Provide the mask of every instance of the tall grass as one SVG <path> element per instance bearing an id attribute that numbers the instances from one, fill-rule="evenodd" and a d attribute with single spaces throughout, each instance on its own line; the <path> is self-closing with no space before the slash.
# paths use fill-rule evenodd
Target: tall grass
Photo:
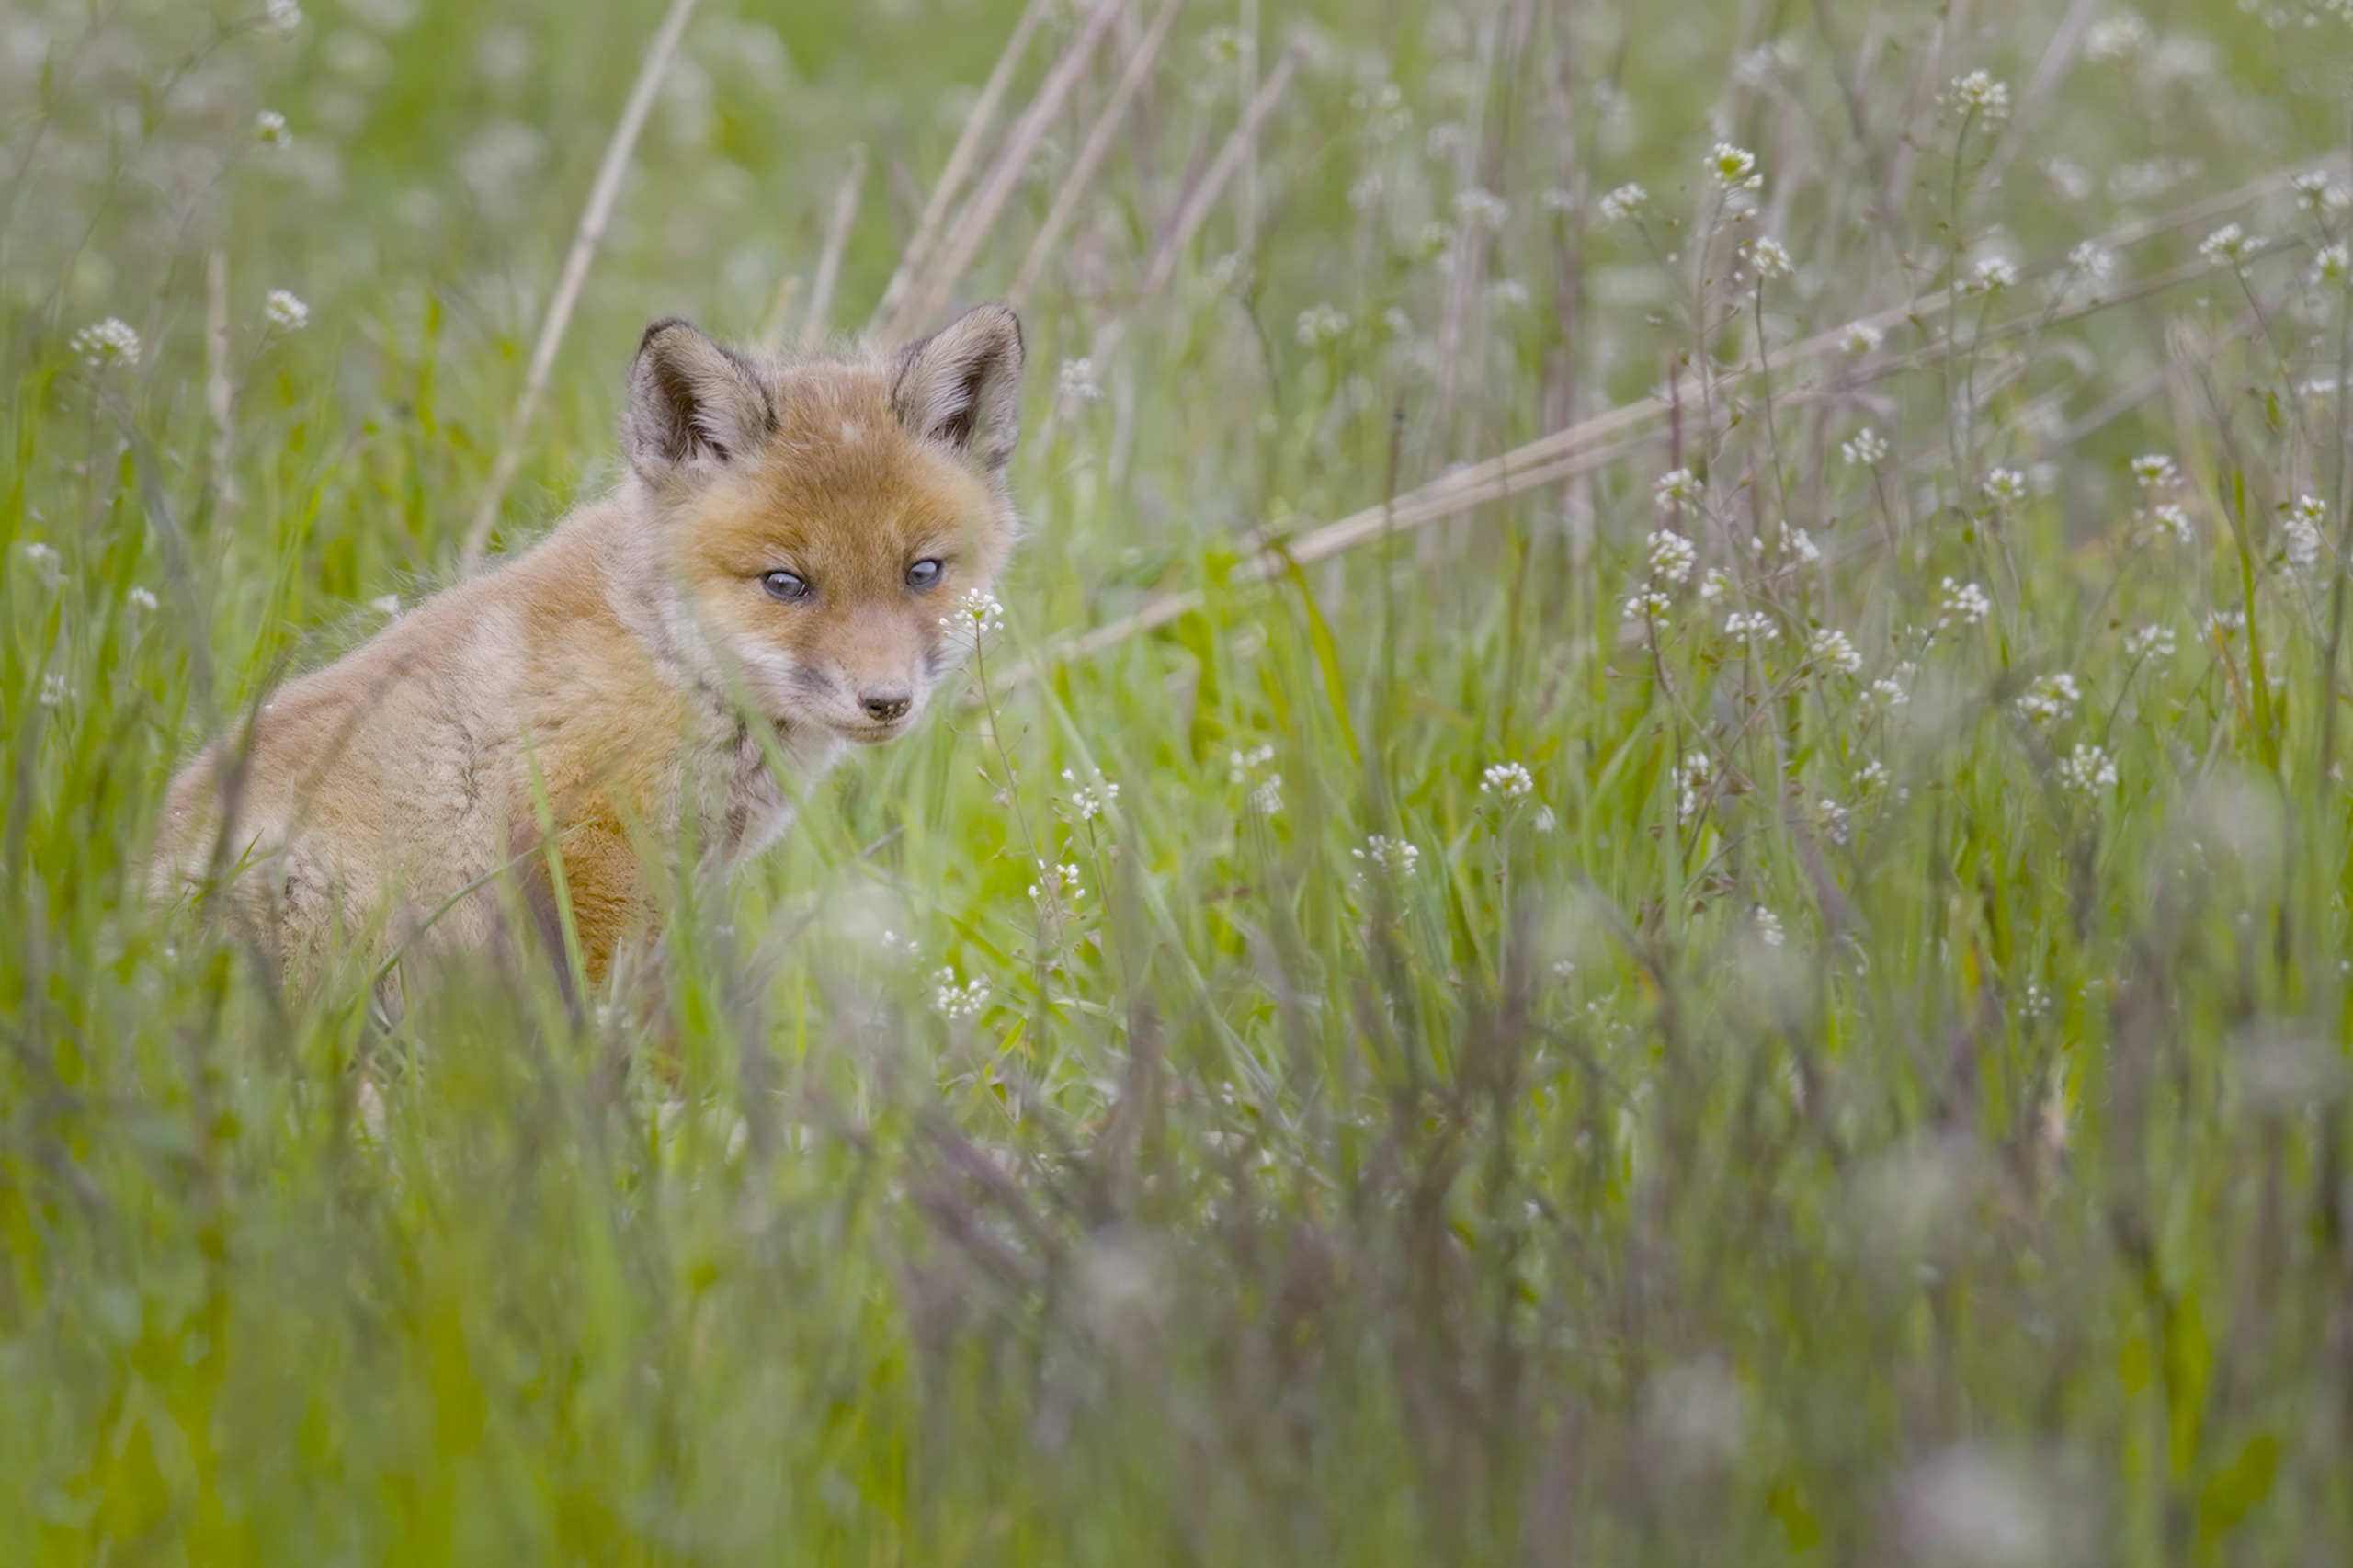
<path id="1" fill-rule="evenodd" d="M 1153 6 L 1094 13 L 1012 4 L 700 7 L 662 85 L 494 523 L 503 550 L 608 482 L 621 368 L 645 318 L 675 311 L 745 339 L 989 297 L 1022 279 L 1033 373 L 1017 476 L 1031 537 L 961 704 L 815 791 L 785 849 L 729 885 L 676 886 L 661 938 L 582 1009 L 542 972 L 454 963 L 409 978 L 406 1015 L 378 1017 L 366 964 L 288 990 L 210 908 L 156 906 L 144 874 L 161 781 L 200 739 L 457 571 L 598 164 L 665 7 L 649 0 L 232 6 L 21 6 L 0 24 L 0 290 L 6 311 L 0 832 L 0 1556 L 8 1561 L 450 1561 L 2323 1562 L 2353 1551 L 2353 1347 L 2345 751 L 2347 21 L 2338 7 L 1470 4 L 1188 6 L 1157 44 Z"/>

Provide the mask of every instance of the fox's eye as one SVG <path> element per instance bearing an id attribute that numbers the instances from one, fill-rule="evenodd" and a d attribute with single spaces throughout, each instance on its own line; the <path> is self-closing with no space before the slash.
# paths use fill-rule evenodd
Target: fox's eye
<path id="1" fill-rule="evenodd" d="M 920 590 L 929 588 L 937 584 L 943 572 L 942 562 L 937 559 L 927 558 L 915 562 L 907 568 L 904 580 L 909 586 Z"/>
<path id="2" fill-rule="evenodd" d="M 765 589 L 773 597 L 780 601 L 790 602 L 804 598 L 811 592 L 809 584 L 798 574 L 788 571 L 778 570 L 767 573 L 761 580 Z"/>

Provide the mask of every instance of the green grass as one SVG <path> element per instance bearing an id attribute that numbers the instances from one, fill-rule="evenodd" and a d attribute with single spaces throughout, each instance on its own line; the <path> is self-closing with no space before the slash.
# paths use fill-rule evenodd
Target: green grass
<path id="1" fill-rule="evenodd" d="M 825 782 L 785 847 L 728 885 L 682 888 L 662 944 L 577 1015 L 547 974 L 460 965 L 412 978 L 404 1019 L 371 1018 L 364 964 L 289 992 L 205 908 L 155 908 L 144 879 L 161 783 L 202 737 L 454 572 L 565 246 L 658 5 L 321 0 L 283 37 L 226 4 L 19 6 L 0 59 L 0 1561 L 2323 1563 L 2353 1551 L 2353 1269 L 2343 573 L 2347 292 L 2310 278 L 2347 228 L 2341 201 L 2198 203 L 2345 146 L 2347 22 L 2179 4 L 2083 35 L 2040 89 L 2056 0 L 1959 6 L 1192 6 L 1036 297 L 1020 493 L 1031 529 L 971 702 Z M 708 4 L 644 139 L 503 518 L 506 548 L 608 482 L 622 367 L 650 315 L 754 335 L 782 277 L 810 273 L 853 142 L 870 155 L 832 325 L 864 322 L 1016 8 Z M 1264 582 L 1241 570 L 1256 549 L 1667 385 L 1679 408 L 1611 461 Z M 1165 291 L 1138 291 L 1154 242 L 1296 28 L 1305 63 Z M 1118 27 L 956 298 L 1005 289 L 1142 20 Z M 1059 636 L 1197 587 L 1204 608 L 1023 685 L 1005 674 Z M 1933 295 L 1999 254 L 2019 277 L 1894 321 L 1878 347 L 1801 358 L 1802 339 Z M 218 254 L 230 301 L 226 437 L 207 407 L 207 267 Z M 1627 618 L 1664 526 L 1697 553 L 1655 624 Z M 1720 137 L 1757 153 L 1756 216 L 1728 216 L 1702 165 Z M 73 335 L 111 315 L 141 335 L 135 364 L 85 364 Z M 1979 67 L 2007 85 L 2000 123 L 1938 98 Z M 2076 244 L 2140 224 L 2103 281 L 2065 262 Z M 1026 105 L 1072 21 L 1054 11 L 1009 98 Z M 1761 283 L 1735 249 L 1761 233 L 1796 263 Z M 308 301 L 307 328 L 264 331 L 271 288 Z M 1074 901 L 1033 900 L 1043 861 L 1076 866 Z M 2256 243 L 2201 266 L 2199 243 L 2230 222 Z M 1705 491 L 1668 509 L 1651 486 L 1680 465 Z M 285 113 L 291 147 L 254 142 L 260 109 Z M 1509 762 L 1533 792 L 1481 790 Z"/>

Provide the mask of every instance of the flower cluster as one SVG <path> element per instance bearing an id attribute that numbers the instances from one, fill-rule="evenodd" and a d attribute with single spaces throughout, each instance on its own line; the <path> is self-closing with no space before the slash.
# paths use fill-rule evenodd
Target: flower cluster
<path id="1" fill-rule="evenodd" d="M 1731 143 L 1720 142 L 1716 143 L 1707 162 L 1709 173 L 1720 191 L 1728 192 L 1761 188 L 1762 176 L 1757 171 L 1757 160 L 1753 153 Z"/>
<path id="2" fill-rule="evenodd" d="M 1992 611 L 1992 602 L 1980 585 L 1974 583 L 1961 584 L 1948 575 L 1940 585 L 1941 600 L 1938 628 L 1956 622 L 1962 625 L 1978 625 L 1987 619 Z"/>
<path id="3" fill-rule="evenodd" d="M 1647 540 L 1649 571 L 1654 579 L 1678 585 L 1688 580 L 1696 563 L 1697 551 L 1690 540 L 1670 530 L 1662 529 L 1652 531 Z"/>
<path id="4" fill-rule="evenodd" d="M 1071 789 L 1068 803 L 1071 813 L 1081 823 L 1088 822 L 1104 812 L 1118 797 L 1120 786 L 1097 774 L 1093 785 L 1082 785 L 1072 769 L 1063 769 L 1061 777 Z"/>
<path id="5" fill-rule="evenodd" d="M 1649 200 L 1648 193 L 1642 185 L 1630 183 L 1616 187 L 1600 198 L 1597 206 L 1600 215 L 1605 221 L 1619 222 L 1634 218 L 1645 209 Z"/>
<path id="6" fill-rule="evenodd" d="M 70 343 L 73 351 L 93 368 L 101 369 L 137 364 L 141 355 L 142 345 L 138 333 L 119 318 L 109 317 L 77 331 Z"/>
<path id="7" fill-rule="evenodd" d="M 1725 635 L 1743 642 L 1752 648 L 1760 647 L 1776 640 L 1779 634 L 1779 627 L 1768 614 L 1763 611 L 1748 612 L 1736 611 L 1727 617 L 1724 626 Z"/>
<path id="8" fill-rule="evenodd" d="M 1420 858 L 1420 850 L 1407 840 L 1375 835 L 1368 837 L 1364 846 L 1351 851 L 1354 858 L 1383 874 L 1407 877 L 1416 870 Z"/>
<path id="9" fill-rule="evenodd" d="M 987 1006 L 992 987 L 987 976 L 978 976 L 961 983 L 953 966 L 943 966 L 935 975 L 934 1008 L 950 1020 L 968 1019 L 978 1016 Z"/>
<path id="10" fill-rule="evenodd" d="M 265 316 L 267 324 L 273 331 L 289 334 L 302 330 L 308 324 L 310 316 L 309 307 L 290 291 L 281 289 L 271 290 L 266 299 Z"/>
<path id="11" fill-rule="evenodd" d="M 1954 79 L 1949 88 L 1948 100 L 1954 108 L 1988 125 L 1997 124 L 2006 117 L 2009 107 L 2008 85 L 1981 68 Z"/>
<path id="12" fill-rule="evenodd" d="M 2064 671 L 2039 678 L 2018 700 L 2016 705 L 2021 716 L 2040 724 L 2053 724 L 2071 714 L 2080 700 L 2080 690 L 2072 675 Z"/>
<path id="13" fill-rule="evenodd" d="M 1847 633 L 1834 628 L 1820 628 L 1814 631 L 1809 646 L 1809 664 L 1816 669 L 1851 676 L 1859 673 L 1863 661 Z"/>
<path id="14" fill-rule="evenodd" d="M 1003 605 L 990 594 L 979 589 L 969 590 L 949 614 L 939 618 L 938 624 L 949 632 L 951 640 L 975 647 L 986 637 L 1002 630 L 1004 623 Z"/>
<path id="15" fill-rule="evenodd" d="M 1489 765 L 1483 771 L 1480 792 L 1496 797 L 1506 801 L 1524 798 L 1533 792 L 1534 779 L 1525 766 L 1514 761 Z"/>
<path id="16" fill-rule="evenodd" d="M 1874 467 L 1886 459 L 1891 449 L 1888 442 L 1872 428 L 1866 426 L 1841 446 L 1841 455 L 1851 465 L 1869 468 Z"/>

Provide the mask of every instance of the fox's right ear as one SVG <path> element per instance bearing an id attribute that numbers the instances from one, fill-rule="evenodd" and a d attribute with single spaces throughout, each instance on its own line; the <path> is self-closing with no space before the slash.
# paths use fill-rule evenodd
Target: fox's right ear
<path id="1" fill-rule="evenodd" d="M 689 463 L 707 460 L 724 464 L 775 431 L 778 423 L 770 395 L 755 368 L 682 319 L 671 318 L 654 322 L 646 331 L 631 370 L 627 410 L 621 422 L 624 458 L 641 475 L 651 478 Z"/>

